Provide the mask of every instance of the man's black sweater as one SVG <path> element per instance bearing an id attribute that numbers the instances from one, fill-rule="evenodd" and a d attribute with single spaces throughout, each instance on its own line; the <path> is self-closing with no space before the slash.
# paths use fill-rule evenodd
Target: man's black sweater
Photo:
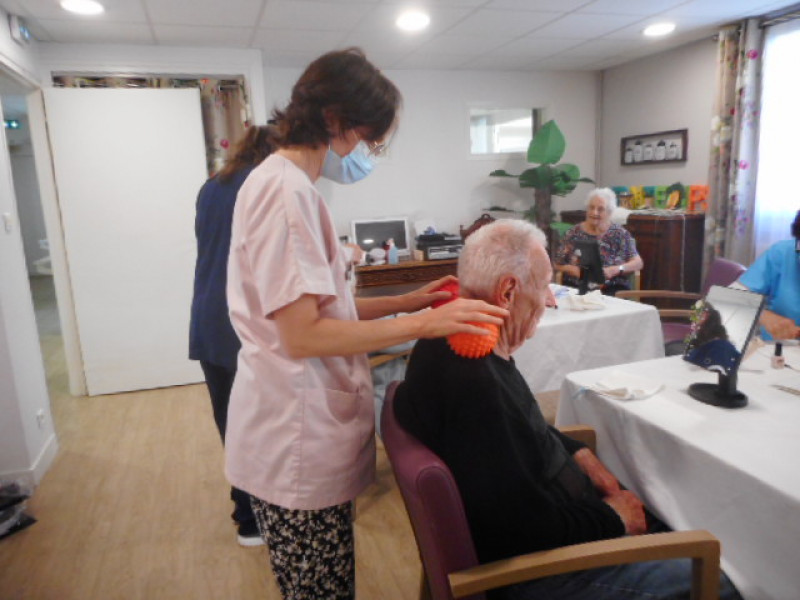
<path id="1" fill-rule="evenodd" d="M 615 511 L 602 501 L 571 456 L 584 446 L 547 425 L 529 388 L 514 364 L 492 353 L 481 359 L 462 358 L 452 352 L 444 339 L 418 341 L 409 362 L 405 382 L 398 387 L 395 402 L 395 413 L 401 425 L 440 456 L 452 471 L 461 493 L 479 560 L 485 562 L 529 552 L 625 535 L 624 525 Z"/>

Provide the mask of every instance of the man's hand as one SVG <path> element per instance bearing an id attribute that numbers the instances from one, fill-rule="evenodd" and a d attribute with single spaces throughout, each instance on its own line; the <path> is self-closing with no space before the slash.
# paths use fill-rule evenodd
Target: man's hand
<path id="1" fill-rule="evenodd" d="M 631 492 L 624 490 L 618 492 L 605 497 L 604 501 L 619 515 L 625 526 L 627 535 L 638 535 L 646 533 L 647 529 L 646 519 L 642 502 Z"/>
<path id="2" fill-rule="evenodd" d="M 592 451 L 587 448 L 583 448 L 574 454 L 573 458 L 580 468 L 589 478 L 594 486 L 603 497 L 616 493 L 620 491 L 620 486 L 618 481 L 610 471 L 606 468 Z"/>

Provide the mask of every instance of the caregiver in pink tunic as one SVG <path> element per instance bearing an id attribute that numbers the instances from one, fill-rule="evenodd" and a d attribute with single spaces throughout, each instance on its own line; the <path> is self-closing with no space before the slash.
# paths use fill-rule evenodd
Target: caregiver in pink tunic
<path id="1" fill-rule="evenodd" d="M 249 175 L 238 195 L 233 220 L 227 292 L 231 321 L 242 344 L 229 407 L 226 441 L 226 473 L 231 483 L 250 494 L 259 529 L 269 549 L 272 568 L 284 599 L 349 598 L 355 597 L 354 552 L 351 501 L 373 480 L 375 467 L 374 421 L 371 382 L 366 353 L 422 337 L 439 337 L 458 332 L 486 333 L 468 321 L 501 322 L 508 312 L 478 300 L 460 299 L 433 310 L 425 310 L 434 300 L 451 298 L 449 293 L 434 291 L 449 278 L 433 282 L 409 294 L 383 298 L 354 298 L 347 283 L 345 259 L 328 208 L 314 184 L 323 172 L 332 178 L 358 145 L 360 154 L 377 152 L 394 127 L 401 94 L 356 48 L 328 53 L 311 63 L 295 85 L 287 108 L 273 112 L 275 141 L 278 149 Z M 410 314 L 390 320 L 378 318 L 399 312 Z"/>

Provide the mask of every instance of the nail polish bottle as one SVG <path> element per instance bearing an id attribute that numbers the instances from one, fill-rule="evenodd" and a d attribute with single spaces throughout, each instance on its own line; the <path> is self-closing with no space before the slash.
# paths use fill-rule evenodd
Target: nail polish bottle
<path id="1" fill-rule="evenodd" d="M 782 345 L 780 342 L 776 342 L 774 355 L 771 358 L 771 364 L 772 368 L 779 369 L 784 368 L 785 364 L 785 359 L 782 354 Z"/>

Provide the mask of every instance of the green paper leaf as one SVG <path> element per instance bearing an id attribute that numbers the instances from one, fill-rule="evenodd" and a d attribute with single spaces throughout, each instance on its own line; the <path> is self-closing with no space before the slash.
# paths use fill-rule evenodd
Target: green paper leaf
<path id="1" fill-rule="evenodd" d="M 538 131 L 530 143 L 527 154 L 527 160 L 531 163 L 549 164 L 551 165 L 557 163 L 563 156 L 566 146 L 565 139 L 561 131 L 553 120 L 550 120 Z"/>
<path id="2" fill-rule="evenodd" d="M 520 187 L 529 187 L 539 189 L 545 189 L 551 185 L 553 180 L 553 176 L 551 168 L 547 165 L 539 165 L 541 166 L 525 170 L 519 177 Z"/>
<path id="3" fill-rule="evenodd" d="M 577 180 L 580 176 L 580 170 L 576 165 L 568 163 L 561 163 L 553 168 L 563 174 L 565 181 L 572 180 Z"/>
<path id="4" fill-rule="evenodd" d="M 489 176 L 498 177 L 518 177 L 517 175 L 513 175 L 502 169 L 497 170 L 493 171 L 489 174 Z"/>

